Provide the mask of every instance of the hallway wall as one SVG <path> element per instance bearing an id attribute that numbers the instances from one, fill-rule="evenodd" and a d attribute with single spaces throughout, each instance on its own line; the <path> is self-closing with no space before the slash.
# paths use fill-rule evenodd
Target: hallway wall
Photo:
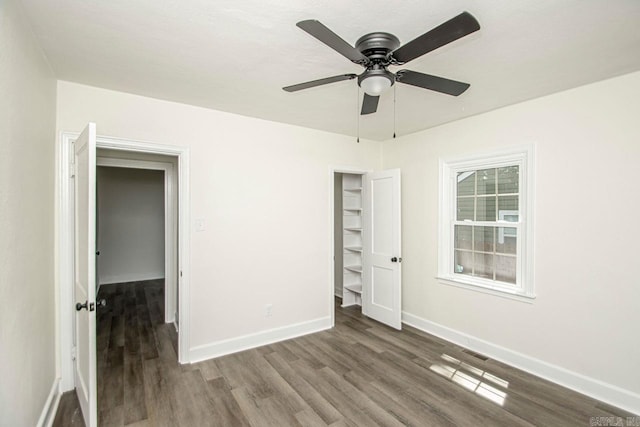
<path id="1" fill-rule="evenodd" d="M 98 243 L 98 281 L 100 285 L 106 284 L 164 278 L 164 218 L 164 172 L 159 170 L 150 170 L 109 167 L 97 167 Z"/>

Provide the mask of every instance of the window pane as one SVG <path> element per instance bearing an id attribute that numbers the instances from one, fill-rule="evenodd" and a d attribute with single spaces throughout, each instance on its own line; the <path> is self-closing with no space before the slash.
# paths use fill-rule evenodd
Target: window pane
<path id="1" fill-rule="evenodd" d="M 477 180 L 477 194 L 496 194 L 495 184 L 496 180 L 496 169 L 486 169 L 484 170 L 480 170 L 476 172 Z"/>
<path id="2" fill-rule="evenodd" d="M 477 227 L 473 227 L 474 231 L 474 250 L 478 251 L 487 252 L 494 252 L 494 237 L 495 227 L 475 226 Z"/>
<path id="3" fill-rule="evenodd" d="M 476 221 L 496 221 L 496 198 L 492 196 L 487 197 L 477 197 L 477 208 Z"/>
<path id="4" fill-rule="evenodd" d="M 498 196 L 498 219 L 511 222 L 518 222 L 519 217 L 518 212 L 518 196 Z"/>
<path id="5" fill-rule="evenodd" d="M 456 273 L 470 275 L 472 274 L 472 270 L 473 254 L 472 252 L 461 251 L 455 250 L 454 268 L 454 272 Z"/>
<path id="6" fill-rule="evenodd" d="M 455 225 L 455 232 L 454 245 L 456 249 L 468 249 L 468 250 L 472 249 L 472 226 L 467 226 Z"/>
<path id="7" fill-rule="evenodd" d="M 517 229 L 510 227 L 497 227 L 497 237 L 496 252 L 500 253 L 511 254 L 517 254 Z"/>
<path id="8" fill-rule="evenodd" d="M 498 168 L 498 193 L 502 194 L 509 193 L 519 193 L 519 166 L 515 165 L 501 168 Z"/>
<path id="9" fill-rule="evenodd" d="M 516 282 L 516 257 L 512 257 L 496 255 L 496 280 L 498 281 L 515 284 Z"/>
<path id="10" fill-rule="evenodd" d="M 457 174 L 457 196 L 471 195 L 475 195 L 475 172 L 461 172 Z"/>
<path id="11" fill-rule="evenodd" d="M 493 280 L 493 259 L 494 255 L 490 254 L 474 253 L 474 276 L 488 279 Z"/>
<path id="12" fill-rule="evenodd" d="M 474 219 L 474 197 L 468 198 L 457 198 L 457 220 L 463 220 L 467 219 L 472 220 Z"/>

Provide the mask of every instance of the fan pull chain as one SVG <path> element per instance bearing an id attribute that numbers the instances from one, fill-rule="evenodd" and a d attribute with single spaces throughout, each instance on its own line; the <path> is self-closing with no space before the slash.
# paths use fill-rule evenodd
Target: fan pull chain
<path id="1" fill-rule="evenodd" d="M 356 85 L 356 106 L 357 136 L 357 143 L 361 142 L 360 141 L 359 139 L 360 129 L 360 120 L 359 107 L 360 93 L 360 89 L 359 85 Z"/>
<path id="2" fill-rule="evenodd" d="M 396 89 L 397 85 L 394 84 L 393 95 L 394 93 L 393 106 L 394 111 L 393 114 L 393 137 L 395 140 L 396 136 Z"/>

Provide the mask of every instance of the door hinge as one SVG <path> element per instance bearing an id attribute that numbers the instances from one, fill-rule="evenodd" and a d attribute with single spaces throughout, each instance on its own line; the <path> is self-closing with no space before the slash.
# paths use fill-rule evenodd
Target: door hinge
<path id="1" fill-rule="evenodd" d="M 184 276 L 183 275 L 183 273 L 181 270 L 180 272 L 180 277 Z"/>
<path id="2" fill-rule="evenodd" d="M 69 168 L 70 172 L 70 176 L 71 178 L 75 177 L 75 165 L 74 163 L 70 163 L 70 167 Z"/>
<path id="3" fill-rule="evenodd" d="M 76 352 L 76 347 L 72 347 L 71 352 L 71 358 L 74 362 L 76 360 L 77 350 Z"/>

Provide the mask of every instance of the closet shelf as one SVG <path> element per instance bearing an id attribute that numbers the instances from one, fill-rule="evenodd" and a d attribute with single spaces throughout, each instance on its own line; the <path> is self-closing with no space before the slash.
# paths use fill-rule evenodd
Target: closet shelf
<path id="1" fill-rule="evenodd" d="M 354 207 L 350 208 L 343 208 L 344 211 L 350 211 L 361 212 L 362 210 L 362 208 L 359 208 Z"/>
<path id="2" fill-rule="evenodd" d="M 345 266 L 344 268 L 347 270 L 359 273 L 363 272 L 362 271 L 362 266 L 360 265 L 352 265 L 350 266 Z"/>
<path id="3" fill-rule="evenodd" d="M 362 247 L 360 246 L 352 246 L 343 248 L 349 251 L 358 252 L 362 252 Z"/>
<path id="4" fill-rule="evenodd" d="M 362 231 L 362 230 L 361 226 L 360 228 L 352 227 L 345 227 L 344 230 L 349 231 Z"/>
<path id="5" fill-rule="evenodd" d="M 351 188 L 344 188 L 343 191 L 348 192 L 358 192 L 362 191 L 362 187 L 353 187 Z"/>
<path id="6" fill-rule="evenodd" d="M 348 285 L 344 286 L 344 288 L 354 293 L 358 294 L 362 294 L 362 285 L 360 284 L 354 284 L 352 285 Z"/>

